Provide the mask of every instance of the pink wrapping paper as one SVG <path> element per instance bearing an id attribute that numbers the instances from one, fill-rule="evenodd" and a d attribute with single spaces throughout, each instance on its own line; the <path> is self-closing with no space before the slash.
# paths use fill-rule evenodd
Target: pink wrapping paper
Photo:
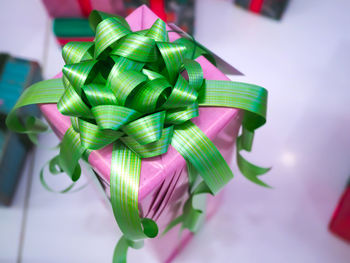
<path id="1" fill-rule="evenodd" d="M 157 221 L 161 233 L 169 222 L 181 213 L 183 204 L 186 200 L 187 196 L 187 174 L 186 163 L 183 157 L 170 145 L 168 152 L 160 156 L 142 160 L 139 196 L 139 206 L 141 216 L 151 218 Z M 233 149 L 236 137 L 241 124 L 242 115 L 240 110 L 231 108 L 213 107 L 199 107 L 199 117 L 191 119 L 213 142 L 217 147 L 228 163 L 230 163 L 232 158 Z M 174 228 L 168 234 L 149 241 L 149 245 L 155 247 L 160 260 L 163 262 L 170 262 L 185 245 L 190 240 L 191 234 L 185 230 L 179 238 L 178 228 Z M 112 150 L 112 146 L 108 146 L 100 150 L 94 151 L 89 155 L 89 163 L 101 178 L 105 185 L 108 193 Z M 62 115 L 57 109 L 57 104 L 43 104 L 39 107 L 52 128 L 59 138 L 62 138 L 67 129 L 71 126 L 69 117 Z M 158 17 L 146 6 L 141 6 L 126 18 L 133 31 L 150 28 Z M 203 57 L 200 57 L 196 60 L 202 65 L 205 79 L 222 80 L 229 80 L 224 74 Z M 214 213 L 218 206 L 219 198 L 208 198 L 207 216 L 209 217 Z M 168 34 L 171 42 L 180 37 L 173 32 Z M 60 74 L 55 77 L 60 77 Z"/>

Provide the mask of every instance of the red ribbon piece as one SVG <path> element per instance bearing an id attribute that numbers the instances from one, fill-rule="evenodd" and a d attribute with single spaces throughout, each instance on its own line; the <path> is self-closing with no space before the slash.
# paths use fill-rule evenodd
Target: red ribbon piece
<path id="1" fill-rule="evenodd" d="M 348 241 L 349 243 L 350 241 L 350 187 L 349 185 L 343 194 L 335 211 L 329 226 L 330 231 L 332 232 L 343 239 Z"/>
<path id="2" fill-rule="evenodd" d="M 264 0 L 251 0 L 249 8 L 249 10 L 255 13 L 260 13 L 260 11 L 261 11 Z"/>
<path id="3" fill-rule="evenodd" d="M 167 16 L 165 10 L 165 5 L 164 0 L 150 0 L 150 2 L 149 2 L 151 10 L 160 18 L 165 22 L 167 22 Z"/>
<path id="4" fill-rule="evenodd" d="M 92 10 L 92 5 L 90 0 L 78 0 L 78 3 L 81 10 L 82 14 L 84 17 L 88 17 Z"/>
<path id="5" fill-rule="evenodd" d="M 79 42 L 80 41 L 86 42 L 86 41 L 90 42 L 94 41 L 94 37 L 70 37 L 66 38 L 62 37 L 57 37 L 57 40 L 61 47 L 62 46 L 63 46 L 67 44 L 68 42 L 75 41 Z"/>

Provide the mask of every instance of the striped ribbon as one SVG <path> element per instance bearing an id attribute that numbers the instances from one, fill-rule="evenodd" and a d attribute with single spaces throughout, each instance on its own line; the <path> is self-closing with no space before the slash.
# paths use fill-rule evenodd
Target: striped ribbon
<path id="1" fill-rule="evenodd" d="M 127 247 L 140 247 L 142 239 L 155 237 L 158 232 L 157 224 L 150 219 L 139 217 L 138 199 L 141 159 L 157 156 L 166 153 L 170 144 L 184 157 L 194 172 L 190 172 L 190 182 L 194 182 L 195 177 L 203 181 L 196 188 L 190 191 L 190 198 L 186 203 L 183 216 L 171 225 L 182 222 L 184 227 L 195 232 L 202 212 L 192 206 L 192 198 L 201 193 L 216 193 L 233 177 L 233 173 L 216 147 L 199 128 L 190 121 L 194 117 L 198 116 L 198 106 L 234 107 L 244 110 L 243 132 L 237 141 L 237 162 L 242 173 L 251 181 L 266 186 L 258 177 L 269 169 L 255 166 L 244 159 L 240 153 L 241 150 L 251 151 L 254 130 L 265 124 L 267 92 L 264 88 L 250 84 L 226 81 L 204 80 L 201 66 L 193 59 L 202 55 L 211 56 L 190 39 L 182 38 L 170 43 L 165 22 L 158 19 L 150 29 L 132 32 L 128 24 L 123 18 L 96 11 L 93 11 L 88 19 L 95 34 L 95 42 L 70 42 L 63 47 L 64 66 L 62 79 L 49 80 L 37 83 L 25 91 L 6 120 L 8 127 L 15 131 L 29 134 L 33 139 L 36 134 L 46 129 L 40 121 L 31 117 L 23 121 L 17 115 L 17 109 L 30 104 L 45 103 L 57 103 L 58 110 L 63 114 L 71 117 L 72 126 L 66 132 L 60 145 L 60 153 L 54 162 L 75 181 L 80 177 L 79 159 L 86 159 L 91 151 L 99 149 L 113 143 L 113 150 L 110 181 L 112 208 L 117 222 L 124 236 L 116 245 L 114 262 L 125 262 Z"/>

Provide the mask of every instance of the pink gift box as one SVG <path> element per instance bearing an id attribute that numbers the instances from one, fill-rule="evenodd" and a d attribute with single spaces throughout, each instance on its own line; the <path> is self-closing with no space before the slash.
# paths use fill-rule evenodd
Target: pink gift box
<path id="1" fill-rule="evenodd" d="M 158 224 L 161 233 L 165 228 L 169 222 L 181 214 L 183 205 L 187 198 L 187 191 L 188 187 L 186 163 L 183 157 L 170 145 L 168 152 L 160 156 L 142 160 L 139 196 L 139 206 L 141 216 L 154 219 Z M 228 163 L 230 163 L 232 159 L 234 145 L 241 123 L 242 115 L 240 110 L 231 108 L 215 107 L 200 107 L 198 117 L 191 120 L 211 139 Z M 156 238 L 147 241 L 147 245 L 155 248 L 161 262 L 170 262 L 184 247 L 193 235 L 188 231 L 184 231 L 179 236 L 179 226 L 174 228 L 165 235 L 160 235 Z M 111 145 L 99 150 L 93 151 L 89 157 L 89 162 L 91 166 L 103 182 L 106 188 L 107 196 L 109 189 L 110 170 L 112 151 Z M 71 126 L 70 118 L 61 114 L 58 110 L 56 104 L 43 104 L 39 107 L 52 128 L 59 138 L 62 138 L 67 129 Z M 150 28 L 158 17 L 146 6 L 141 6 L 128 16 L 126 19 L 130 25 L 131 29 L 135 31 Z M 219 80 L 230 80 L 226 76 L 207 60 L 203 57 L 196 59 L 201 65 L 206 79 Z M 214 197 L 207 197 L 207 218 L 210 218 L 218 207 L 221 195 Z M 169 36 L 171 42 L 180 37 L 177 33 L 171 32 Z M 55 77 L 60 77 L 60 74 Z"/>
<path id="2" fill-rule="evenodd" d="M 50 17 L 54 18 L 61 17 L 88 17 L 89 13 L 94 9 L 105 12 L 109 13 L 118 14 L 123 14 L 124 10 L 123 0 L 42 0 L 43 3 L 48 12 Z"/>

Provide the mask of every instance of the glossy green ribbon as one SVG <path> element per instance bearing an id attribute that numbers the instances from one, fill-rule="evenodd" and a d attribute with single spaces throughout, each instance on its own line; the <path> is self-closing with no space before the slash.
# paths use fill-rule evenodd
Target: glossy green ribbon
<path id="1" fill-rule="evenodd" d="M 63 114 L 71 117 L 72 126 L 66 132 L 60 145 L 60 153 L 54 162 L 75 181 L 80 177 L 79 159 L 86 159 L 90 152 L 105 147 L 113 142 L 113 150 L 110 181 L 111 189 L 111 202 L 116 220 L 124 235 L 115 248 L 114 262 L 125 262 L 127 247 L 139 247 L 142 239 L 155 237 L 158 232 L 157 224 L 150 219 L 139 217 L 138 194 L 141 164 L 141 159 L 157 156 L 166 153 L 170 144 L 185 158 L 187 162 L 202 178 L 202 182 L 192 191 L 184 209 L 184 218 L 180 218 L 186 228 L 196 231 L 201 211 L 192 207 L 193 196 L 203 193 L 215 194 L 233 177 L 233 173 L 216 147 L 204 133 L 189 120 L 198 115 L 198 106 L 234 107 L 244 110 L 243 132 L 237 141 L 237 159 L 239 168 L 248 179 L 258 184 L 266 185 L 257 177 L 268 170 L 249 163 L 240 154 L 241 150 L 251 151 L 254 130 L 265 123 L 267 96 L 267 92 L 264 88 L 250 84 L 227 81 L 204 80 L 201 65 L 193 59 L 201 55 L 211 56 L 204 49 L 194 43 L 191 39 L 182 38 L 170 43 L 165 23 L 159 18 L 150 29 L 133 32 L 123 18 L 96 11 L 90 14 L 90 23 L 95 35 L 95 42 L 71 42 L 63 47 L 63 56 L 65 63 L 62 79 L 49 80 L 37 83 L 25 91 L 7 118 L 8 127 L 18 132 L 26 133 L 32 137 L 46 129 L 41 122 L 31 117 L 23 121 L 18 117 L 17 110 L 25 105 L 41 103 L 57 103 L 58 110 Z"/>

